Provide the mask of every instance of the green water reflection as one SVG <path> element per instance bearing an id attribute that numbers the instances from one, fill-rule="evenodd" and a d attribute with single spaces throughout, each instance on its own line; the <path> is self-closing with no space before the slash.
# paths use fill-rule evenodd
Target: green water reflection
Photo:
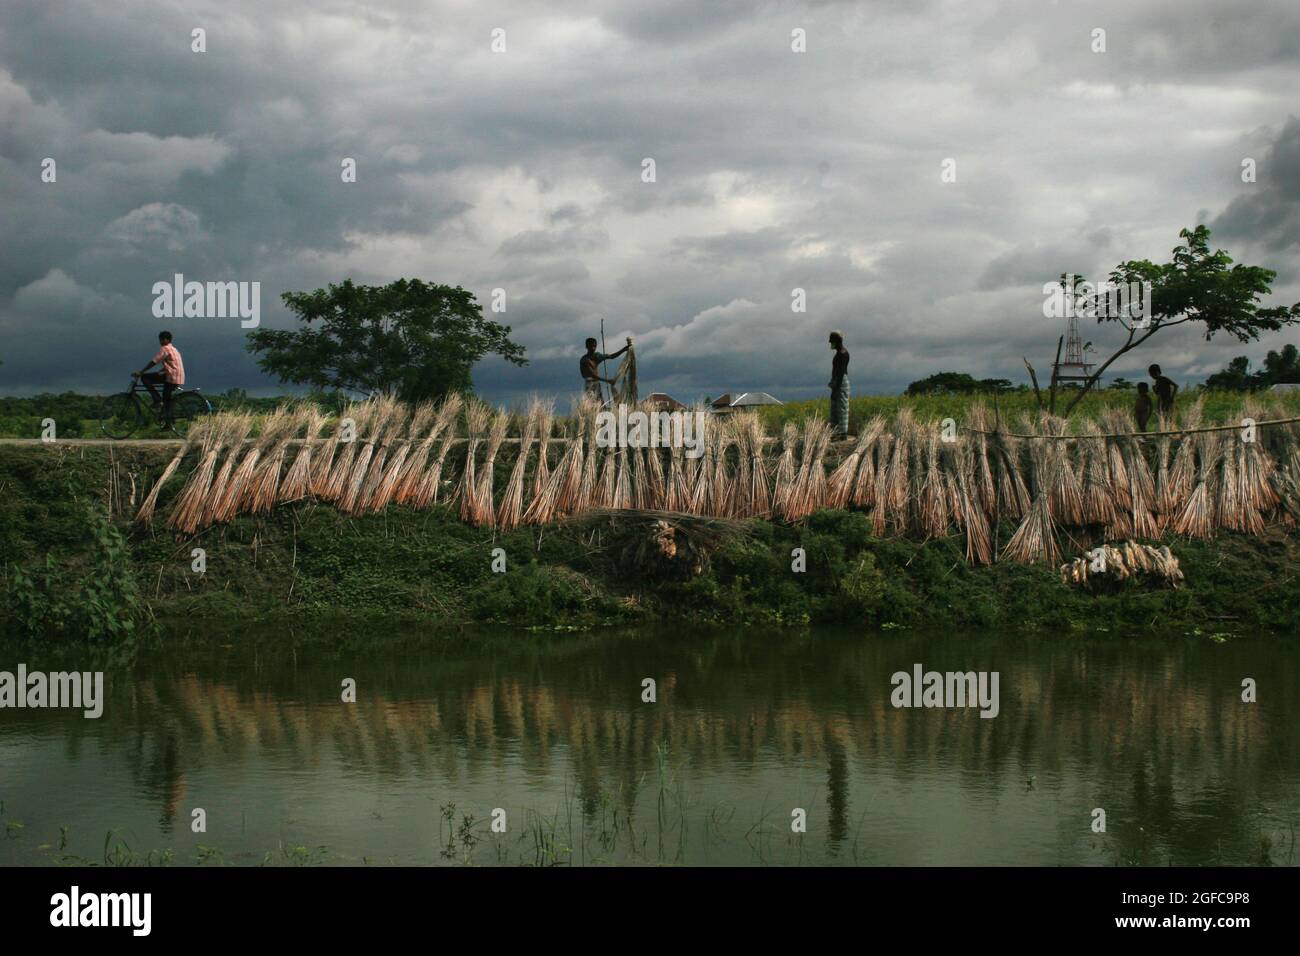
<path id="1" fill-rule="evenodd" d="M 1273 638 L 1239 640 L 1035 637 L 968 634 L 655 630 L 560 637 L 497 631 L 442 637 L 383 633 L 173 636 L 129 665 L 107 665 L 105 715 L 93 721 L 65 711 L 0 710 L 0 863 L 116 862 L 297 863 L 1043 864 L 1296 863 L 1294 831 L 1300 816 L 1296 642 Z M 928 669 L 1000 672 L 1000 714 L 983 720 L 974 709 L 899 710 L 890 706 L 890 675 L 920 662 Z M 31 648 L 0 645 L 0 669 L 90 667 L 89 659 L 43 657 Z M 1241 681 L 1258 681 L 1258 703 L 1241 702 Z M 356 680 L 357 703 L 340 701 L 343 679 Z M 641 702 L 644 678 L 657 681 L 657 703 Z M 205 810 L 207 833 L 191 832 L 193 809 Z M 795 808 L 806 812 L 807 833 L 791 832 Z M 1095 807 L 1106 813 L 1106 833 L 1091 830 Z M 505 834 L 490 829 L 496 809 L 504 810 Z"/>

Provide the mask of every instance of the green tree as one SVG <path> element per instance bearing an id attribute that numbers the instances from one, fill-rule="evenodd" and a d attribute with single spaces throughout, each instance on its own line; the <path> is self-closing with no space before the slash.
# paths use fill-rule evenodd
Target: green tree
<path id="1" fill-rule="evenodd" d="M 1274 384 L 1291 383 L 1300 383 L 1300 352 L 1294 344 L 1286 344 L 1281 351 L 1271 350 L 1267 353 L 1261 370 L 1251 373 L 1249 357 L 1239 356 L 1231 360 L 1226 368 L 1208 377 L 1205 385 L 1210 388 L 1240 390 L 1266 388 Z"/>
<path id="2" fill-rule="evenodd" d="M 997 392 L 1010 391 L 1013 386 L 1009 380 L 992 378 L 976 380 L 967 373 L 947 372 L 940 372 L 910 383 L 906 390 L 906 395 L 947 394 L 964 394 L 980 392 Z"/>
<path id="3" fill-rule="evenodd" d="M 1276 384 L 1300 382 L 1300 352 L 1294 344 L 1286 344 L 1280 352 L 1270 349 L 1265 358 L 1261 384 L 1265 386 Z"/>
<path id="4" fill-rule="evenodd" d="M 976 380 L 968 374 L 953 372 L 940 372 L 910 383 L 906 390 L 906 394 L 911 395 L 941 394 L 948 393 L 967 393 L 975 391 L 978 387 Z"/>
<path id="5" fill-rule="evenodd" d="M 1143 344 L 1160 330 L 1188 323 L 1200 323 L 1207 341 L 1221 331 L 1241 341 L 1257 340 L 1262 332 L 1275 331 L 1300 321 L 1300 305 L 1260 308 L 1260 298 L 1269 294 L 1277 272 L 1263 267 L 1236 264 L 1224 250 L 1209 251 L 1210 230 L 1204 225 L 1179 231 L 1184 242 L 1173 249 L 1171 261 L 1160 265 L 1147 260 L 1132 260 L 1120 264 L 1110 275 L 1110 281 L 1116 284 L 1151 282 L 1151 303 L 1146 324 L 1139 326 L 1122 317 L 1099 311 L 1097 322 L 1117 322 L 1128 332 L 1122 345 L 1094 372 L 1064 412 L 1068 416 L 1114 361 Z"/>
<path id="6" fill-rule="evenodd" d="M 1207 377 L 1205 385 L 1211 389 L 1234 390 L 1247 390 L 1257 386 L 1257 375 L 1250 371 L 1250 362 L 1248 356 L 1238 356 L 1230 361 L 1226 368 Z"/>
<path id="7" fill-rule="evenodd" d="M 527 365 L 523 347 L 509 340 L 510 328 L 485 318 L 472 293 L 463 289 L 402 278 L 385 286 L 356 285 L 350 279 L 313 292 L 287 292 L 281 296 L 287 307 L 298 316 L 304 327 L 293 331 L 260 329 L 250 333 L 246 348 L 259 356 L 258 366 L 284 381 L 324 389 L 346 389 L 389 394 L 413 402 L 472 388 L 471 368 L 486 354 L 498 354 L 516 366 Z"/>

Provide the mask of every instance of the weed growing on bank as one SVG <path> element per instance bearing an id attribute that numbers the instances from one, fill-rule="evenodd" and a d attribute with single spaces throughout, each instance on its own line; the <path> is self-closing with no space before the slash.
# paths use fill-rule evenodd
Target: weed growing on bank
<path id="1" fill-rule="evenodd" d="M 7 613 L 16 630 L 30 636 L 73 637 L 90 641 L 123 641 L 133 638 L 152 623 L 152 615 L 142 595 L 133 569 L 131 550 L 121 531 L 110 521 L 104 509 L 95 505 L 85 505 L 83 552 L 67 559 L 48 552 L 42 562 L 26 566 L 13 562 L 4 596 Z"/>

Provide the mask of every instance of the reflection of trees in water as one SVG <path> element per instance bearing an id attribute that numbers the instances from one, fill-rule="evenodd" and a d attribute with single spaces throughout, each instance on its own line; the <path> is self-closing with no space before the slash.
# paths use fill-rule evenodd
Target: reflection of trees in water
<path id="1" fill-rule="evenodd" d="M 827 741 L 828 763 L 827 777 L 828 847 L 833 855 L 838 853 L 841 845 L 848 835 L 847 815 L 849 786 L 848 785 L 848 761 L 843 747 L 838 740 L 832 738 Z"/>
<path id="2" fill-rule="evenodd" d="M 189 673 L 142 680 L 84 732 L 129 735 L 131 761 L 141 785 L 169 822 L 178 811 L 187 769 L 270 758 L 281 767 L 437 778 L 446 785 L 520 771 L 526 779 L 572 773 L 586 814 L 614 793 L 629 807 L 655 769 L 656 744 L 666 741 L 672 761 L 695 771 L 723 769 L 733 778 L 757 775 L 763 767 L 824 766 L 831 852 L 848 837 L 852 766 L 884 768 L 897 780 L 949 771 L 956 787 L 986 789 L 1019 785 L 1032 774 L 1043 788 L 1059 773 L 1089 780 L 1114 832 L 1130 833 L 1114 822 L 1139 814 L 1157 829 L 1142 836 L 1201 852 L 1230 818 L 1247 829 L 1255 795 L 1275 791 L 1296 765 L 1296 681 L 1284 647 L 1052 640 L 992 643 L 968 638 L 833 641 L 817 639 L 757 640 L 703 637 L 698 645 L 593 641 L 589 651 L 552 662 L 543 655 L 395 668 L 357 660 L 340 669 L 298 667 L 291 677 L 208 679 Z M 931 670 L 994 668 L 1001 673 L 1001 715 L 981 720 L 976 710 L 896 710 L 889 705 L 890 674 L 918 660 Z M 1245 675 L 1260 681 L 1261 704 L 1242 704 L 1239 683 Z M 339 703 L 339 681 L 344 674 L 357 678 L 358 703 Z M 640 681 L 647 675 L 658 680 L 658 704 L 640 703 Z M 1140 856 L 1143 847 L 1114 838 L 1121 854 Z"/>

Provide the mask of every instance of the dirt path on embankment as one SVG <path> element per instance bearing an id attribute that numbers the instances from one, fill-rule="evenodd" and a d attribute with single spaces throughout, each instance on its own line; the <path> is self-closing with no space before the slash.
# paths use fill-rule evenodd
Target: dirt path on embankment
<path id="1" fill-rule="evenodd" d="M 185 440 L 180 438 L 136 439 L 115 440 L 111 439 L 61 439 L 50 441 L 39 439 L 9 438 L 0 438 L 0 445 L 22 445 L 35 446 L 39 445 L 60 446 L 111 446 L 122 447 L 139 446 L 152 447 L 173 444 L 183 444 Z"/>

